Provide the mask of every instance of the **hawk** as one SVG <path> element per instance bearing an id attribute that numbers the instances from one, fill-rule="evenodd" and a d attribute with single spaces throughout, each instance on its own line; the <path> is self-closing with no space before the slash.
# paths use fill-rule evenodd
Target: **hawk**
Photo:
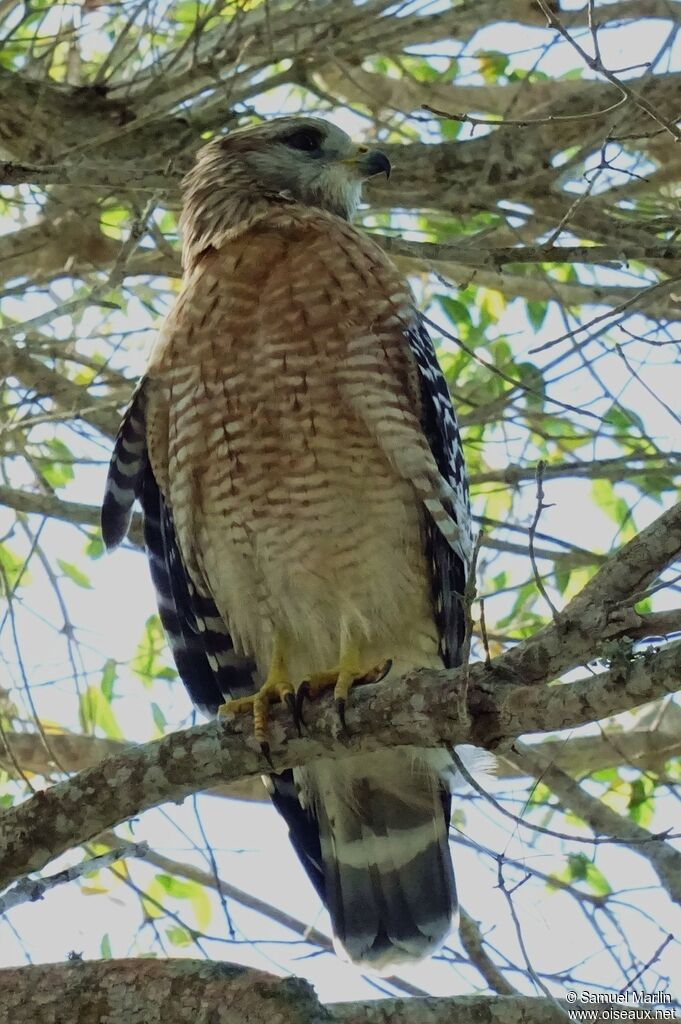
<path id="1" fill-rule="evenodd" d="M 255 735 L 266 749 L 269 704 L 284 700 L 297 714 L 301 697 L 332 686 L 341 715 L 352 683 L 458 664 L 465 633 L 463 599 L 471 552 L 470 510 L 460 438 L 448 389 L 408 283 L 377 244 L 350 224 L 365 179 L 391 170 L 386 155 L 354 144 L 342 130 L 317 118 L 282 117 L 216 138 L 203 147 L 183 184 L 183 276 L 180 294 L 164 323 L 116 439 L 102 510 L 103 538 L 110 549 L 125 536 L 135 498 L 142 504 L 146 546 L 160 614 L 180 675 L 194 703 L 203 711 L 253 711 Z M 456 911 L 456 892 L 448 843 L 450 758 L 445 751 L 403 747 L 326 761 L 270 776 L 268 787 L 304 868 L 329 912 L 337 943 L 353 962 L 373 968 L 425 957 L 444 940 Z"/>

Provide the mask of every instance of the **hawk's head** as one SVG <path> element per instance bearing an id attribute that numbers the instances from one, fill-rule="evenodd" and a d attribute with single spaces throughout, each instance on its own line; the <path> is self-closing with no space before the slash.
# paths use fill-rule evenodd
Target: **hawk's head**
<path id="1" fill-rule="evenodd" d="M 325 209 L 347 219 L 353 214 L 359 201 L 362 180 L 381 173 L 390 174 L 390 164 L 386 156 L 378 151 L 354 144 L 346 133 L 331 124 L 316 118 L 286 117 L 232 133 L 217 144 L 227 159 L 239 162 L 258 186 L 271 193 L 284 193 L 296 200 Z"/>
<path id="2" fill-rule="evenodd" d="M 194 250 L 202 238 L 209 244 L 208 234 L 218 235 L 244 224 L 262 208 L 262 202 L 279 196 L 323 209 L 349 220 L 360 199 L 362 181 L 375 175 L 390 172 L 390 162 L 383 153 L 352 142 L 348 135 L 336 126 L 317 118 L 292 116 L 277 119 L 234 131 L 224 138 L 214 139 L 199 151 L 196 164 L 185 180 L 185 205 L 182 224 L 186 245 L 191 235 L 191 246 Z"/>

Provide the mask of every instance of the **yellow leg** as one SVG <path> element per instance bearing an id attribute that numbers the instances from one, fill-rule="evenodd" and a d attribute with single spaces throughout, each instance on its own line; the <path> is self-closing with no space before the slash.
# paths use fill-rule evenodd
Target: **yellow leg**
<path id="1" fill-rule="evenodd" d="M 252 711 L 254 722 L 254 735 L 265 753 L 269 752 L 268 733 L 268 711 L 270 704 L 280 701 L 287 703 L 292 711 L 294 707 L 294 688 L 289 678 L 286 666 L 286 654 L 284 641 L 280 633 L 276 632 L 274 637 L 272 653 L 266 680 L 257 692 L 249 696 L 230 700 L 219 708 L 218 715 L 227 716 L 242 714 Z"/>

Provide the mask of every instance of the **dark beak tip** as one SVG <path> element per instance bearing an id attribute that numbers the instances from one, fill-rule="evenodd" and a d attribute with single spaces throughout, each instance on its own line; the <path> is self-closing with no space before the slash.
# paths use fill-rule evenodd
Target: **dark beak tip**
<path id="1" fill-rule="evenodd" d="M 386 179 L 390 178 L 392 167 L 388 157 L 383 153 L 379 151 L 372 151 L 363 159 L 367 177 L 372 177 L 385 173 Z"/>

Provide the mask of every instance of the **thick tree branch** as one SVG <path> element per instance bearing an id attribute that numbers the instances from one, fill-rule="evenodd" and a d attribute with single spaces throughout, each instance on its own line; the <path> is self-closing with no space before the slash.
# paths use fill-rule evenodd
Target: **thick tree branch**
<path id="1" fill-rule="evenodd" d="M 372 237 L 390 254 L 405 273 L 419 274 L 432 269 L 460 286 L 471 284 L 501 291 L 510 298 L 519 297 L 534 301 L 559 301 L 566 305 L 600 304 L 620 308 L 658 318 L 677 320 L 681 314 L 675 288 L 678 283 L 679 259 L 676 246 L 661 244 L 576 247 L 572 249 L 540 246 L 487 248 L 407 241 L 376 233 Z M 35 284 L 65 276 L 82 276 L 111 267 L 121 247 L 102 235 L 93 235 L 91 226 L 83 222 L 80 238 L 77 229 L 70 228 L 66 243 L 41 224 L 16 232 L 0 242 L 0 280 L 16 277 L 18 270 L 26 267 L 26 252 L 37 246 L 37 258 L 32 262 L 31 279 Z M 672 278 L 653 284 L 607 286 L 584 283 L 567 283 L 538 273 L 528 274 L 502 269 L 505 265 L 556 262 L 611 264 L 640 259 L 645 255 L 650 263 L 663 269 Z M 141 250 L 128 260 L 123 270 L 124 278 L 150 275 L 179 276 L 179 262 L 160 251 Z M 474 190 L 479 167 L 470 168 L 470 181 L 461 181 L 455 188 L 456 195 L 468 195 Z M 420 206 L 426 197 L 409 199 L 396 193 L 389 197 L 391 205 Z M 116 182 L 114 173 L 108 168 L 101 185 L 123 191 L 126 184 Z M 130 183 L 131 173 L 121 166 L 120 177 Z M 9 261 L 5 263 L 4 250 L 10 251 Z M 94 178 L 90 175 L 87 187 L 92 187 Z M 158 191 L 150 187 L 144 191 Z"/>
<path id="2" fill-rule="evenodd" d="M 565 306 L 603 305 L 632 312 L 642 312 L 653 318 L 676 320 L 681 316 L 681 308 L 676 296 L 678 277 L 653 284 L 643 284 L 632 286 L 609 286 L 559 282 L 553 278 L 492 270 L 485 267 L 472 267 L 462 263 L 432 260 L 424 256 L 422 247 L 428 243 L 400 243 L 400 247 L 409 245 L 413 255 L 397 255 L 392 241 L 384 247 L 393 254 L 396 265 L 407 274 L 422 273 L 424 269 L 435 271 L 459 287 L 474 285 L 501 291 L 507 299 L 520 297 L 534 301 L 558 301 Z"/>
<path id="3" fill-rule="evenodd" d="M 628 653 L 620 660 L 616 658 L 610 670 L 580 681 L 537 691 L 537 687 L 508 687 L 499 697 L 497 706 L 502 729 L 505 721 L 516 721 L 522 716 L 524 732 L 545 732 L 547 722 L 552 722 L 552 728 L 561 729 L 596 721 L 677 691 L 681 688 L 681 640 L 670 644 L 657 653 L 650 653 L 634 656 Z"/>
<path id="4" fill-rule="evenodd" d="M 460 996 L 447 999 L 396 999 L 321 1006 L 311 986 L 300 979 L 278 978 L 250 968 L 188 960 L 132 959 L 86 963 L 51 964 L 0 970 L 0 985 L 3 994 L 0 1006 L 0 1024 L 71 1024 L 76 1020 L 81 1024 L 131 1024 L 131 1020 L 152 1024 L 260 1024 L 385 1024 L 386 1020 L 393 1024 L 563 1024 L 565 1017 L 549 1000 L 520 996 Z M 594 1007 L 593 1022 L 606 1021 L 605 1007 Z"/>
<path id="5" fill-rule="evenodd" d="M 89 505 L 64 499 L 55 494 L 47 494 L 16 489 L 0 484 L 0 505 L 16 510 L 14 511 L 40 515 L 77 525 L 100 527 L 101 509 L 97 506 Z M 141 514 L 137 512 L 133 516 L 129 536 L 130 541 L 139 547 L 143 547 L 143 530 Z"/>
<path id="6" fill-rule="evenodd" d="M 647 771 L 661 772 L 666 762 L 681 755 L 681 712 L 676 704 L 667 702 L 662 706 L 656 703 L 642 710 L 624 732 L 618 727 L 611 730 L 606 723 L 598 736 L 573 736 L 568 744 L 562 739 L 549 739 L 533 744 L 532 750 L 568 774 L 582 775 L 612 767 L 627 766 Z M 6 729 L 2 737 L 11 751 L 11 758 L 0 741 L 0 767 L 12 778 L 16 777 L 15 763 L 27 772 L 51 779 L 60 777 L 63 771 L 75 773 L 99 764 L 104 757 L 123 751 L 129 744 L 119 741 L 78 734 L 50 734 L 50 747 L 61 768 L 54 763 L 38 733 L 16 732 Z M 211 795 L 229 799 L 240 799 L 259 802 L 268 800 L 262 781 L 256 777 L 210 788 Z M 498 751 L 496 777 L 513 779 L 525 774 L 514 761 Z M 663 617 L 669 613 L 658 613 Z"/>
<path id="7" fill-rule="evenodd" d="M 60 853 L 133 816 L 166 801 L 181 801 L 190 793 L 266 772 L 270 766 L 253 741 L 251 718 L 227 723 L 217 722 L 172 734 L 162 740 L 124 750 L 65 782 L 59 783 L 0 815 L 0 888 L 26 872 L 38 870 Z M 287 715 L 274 713 L 270 729 L 276 771 L 322 757 L 341 757 L 350 752 L 378 750 L 387 745 L 449 746 L 472 740 L 485 747 L 513 740 L 543 716 L 543 728 L 553 728 L 552 712 L 560 717 L 561 728 L 584 722 L 586 698 L 568 699 L 570 684 L 550 689 L 551 703 L 547 708 L 546 689 L 493 684 L 484 664 L 449 672 L 418 671 L 390 686 L 366 686 L 357 691 L 349 715 L 350 737 L 339 741 L 336 711 L 326 703 L 308 710 L 310 738 L 300 739 Z M 638 671 L 632 671 L 633 683 L 625 679 L 612 695 L 618 710 L 653 698 L 652 686 L 644 688 Z M 666 668 L 655 676 L 657 685 L 667 692 L 667 660 L 678 658 L 681 641 L 660 654 Z"/>

